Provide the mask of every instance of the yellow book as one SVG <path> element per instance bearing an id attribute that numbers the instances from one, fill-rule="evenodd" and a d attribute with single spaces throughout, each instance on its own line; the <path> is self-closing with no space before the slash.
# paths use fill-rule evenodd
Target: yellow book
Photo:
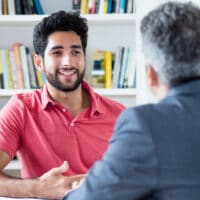
<path id="1" fill-rule="evenodd" d="M 43 85 L 43 80 L 42 75 L 40 71 L 36 70 L 36 76 L 39 88 L 40 86 L 40 89 Z"/>
<path id="2" fill-rule="evenodd" d="M 80 13 L 83 14 L 88 14 L 89 12 L 88 0 L 81 0 Z"/>
<path id="3" fill-rule="evenodd" d="M 110 51 L 105 51 L 104 56 L 104 62 L 105 78 L 105 88 L 112 88 L 112 52 Z"/>
<path id="4" fill-rule="evenodd" d="M 108 13 L 108 0 L 104 0 L 103 11 L 104 14 Z"/>
<path id="5" fill-rule="evenodd" d="M 18 43 L 14 43 L 13 45 L 13 49 L 15 57 L 15 62 L 17 75 L 18 85 L 18 89 L 23 89 L 24 87 L 24 81 L 22 67 L 21 57 L 20 50 L 20 45 L 22 44 Z"/>
<path id="6" fill-rule="evenodd" d="M 7 49 L 5 49 L 6 58 L 7 62 L 7 74 L 8 82 L 8 86 L 10 89 L 14 89 L 14 86 L 12 74 L 11 63 L 9 50 Z"/>

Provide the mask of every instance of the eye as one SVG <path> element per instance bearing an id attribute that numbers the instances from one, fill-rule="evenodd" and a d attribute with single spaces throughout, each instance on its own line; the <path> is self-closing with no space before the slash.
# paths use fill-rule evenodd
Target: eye
<path id="1" fill-rule="evenodd" d="M 76 55 L 81 54 L 81 51 L 77 50 L 72 50 L 72 55 Z"/>
<path id="2" fill-rule="evenodd" d="M 62 51 L 53 51 L 52 54 L 56 56 L 58 56 L 62 55 Z"/>

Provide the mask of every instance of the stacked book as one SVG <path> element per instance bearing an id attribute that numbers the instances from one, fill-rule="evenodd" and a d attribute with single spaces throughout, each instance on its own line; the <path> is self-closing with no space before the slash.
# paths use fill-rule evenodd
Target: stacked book
<path id="1" fill-rule="evenodd" d="M 0 14 L 3 15 L 13 15 L 32 14 L 44 14 L 44 12 L 41 5 L 39 0 L 0 0 Z"/>
<path id="2" fill-rule="evenodd" d="M 31 50 L 27 47 L 22 44 L 18 43 L 14 43 L 11 48 L 7 49 L 0 49 L 0 88 L 3 89 L 25 89 L 38 88 L 42 87 L 45 81 L 44 75 L 35 69 L 33 62 L 33 58 Z"/>
<path id="3" fill-rule="evenodd" d="M 73 10 L 79 11 L 82 14 L 98 14 L 115 13 L 133 13 L 134 11 L 134 0 L 73 0 Z"/>
<path id="4" fill-rule="evenodd" d="M 136 66 L 133 51 L 130 47 L 120 46 L 119 46 L 114 53 L 110 51 L 98 50 L 95 51 L 93 57 L 93 63 L 92 78 L 91 83 L 93 87 L 98 88 L 134 88 L 136 80 L 135 81 L 136 73 Z"/>

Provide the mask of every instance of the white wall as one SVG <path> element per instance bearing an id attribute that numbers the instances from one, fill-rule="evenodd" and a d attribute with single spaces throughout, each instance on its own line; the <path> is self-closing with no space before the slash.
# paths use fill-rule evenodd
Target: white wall
<path id="1" fill-rule="evenodd" d="M 138 72 L 137 79 L 137 101 L 137 105 L 151 102 L 156 102 L 156 100 L 152 95 L 148 89 L 146 85 L 145 73 L 144 60 L 142 49 L 142 45 L 140 32 L 139 27 L 140 29 L 140 24 L 141 20 L 149 11 L 153 9 L 159 5 L 163 3 L 168 2 L 168 0 L 136 0 L 136 10 L 137 14 L 136 29 L 136 42 L 137 48 L 137 74 Z M 192 2 L 197 5 L 200 5 L 200 0 L 193 0 L 190 2 Z M 177 2 L 189 2 L 189 0 L 177 0 Z"/>

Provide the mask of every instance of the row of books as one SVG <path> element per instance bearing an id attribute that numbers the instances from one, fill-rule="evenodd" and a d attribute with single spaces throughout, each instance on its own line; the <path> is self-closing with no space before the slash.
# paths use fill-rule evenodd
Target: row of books
<path id="1" fill-rule="evenodd" d="M 38 72 L 34 66 L 33 61 L 32 51 L 27 47 L 19 43 L 14 43 L 11 48 L 7 49 L 8 48 L 4 48 L 0 49 L 0 88 L 3 89 L 26 89 L 37 88 L 42 87 L 45 81 L 44 77 L 39 71 Z"/>
<path id="2" fill-rule="evenodd" d="M 136 66 L 133 51 L 130 47 L 120 46 L 119 45 L 114 53 L 110 51 L 98 50 L 94 52 L 93 61 L 92 79 L 91 82 L 92 86 L 96 88 L 134 88 L 135 86 L 136 78 Z"/>
<path id="3" fill-rule="evenodd" d="M 133 13 L 134 11 L 134 0 L 73 0 L 73 10 L 77 10 L 78 11 L 82 14 L 99 14 L 116 13 Z"/>
<path id="4" fill-rule="evenodd" d="M 44 12 L 41 5 L 39 0 L 0 0 L 0 14 L 3 15 L 7 15 L 30 14 L 44 14 Z"/>

